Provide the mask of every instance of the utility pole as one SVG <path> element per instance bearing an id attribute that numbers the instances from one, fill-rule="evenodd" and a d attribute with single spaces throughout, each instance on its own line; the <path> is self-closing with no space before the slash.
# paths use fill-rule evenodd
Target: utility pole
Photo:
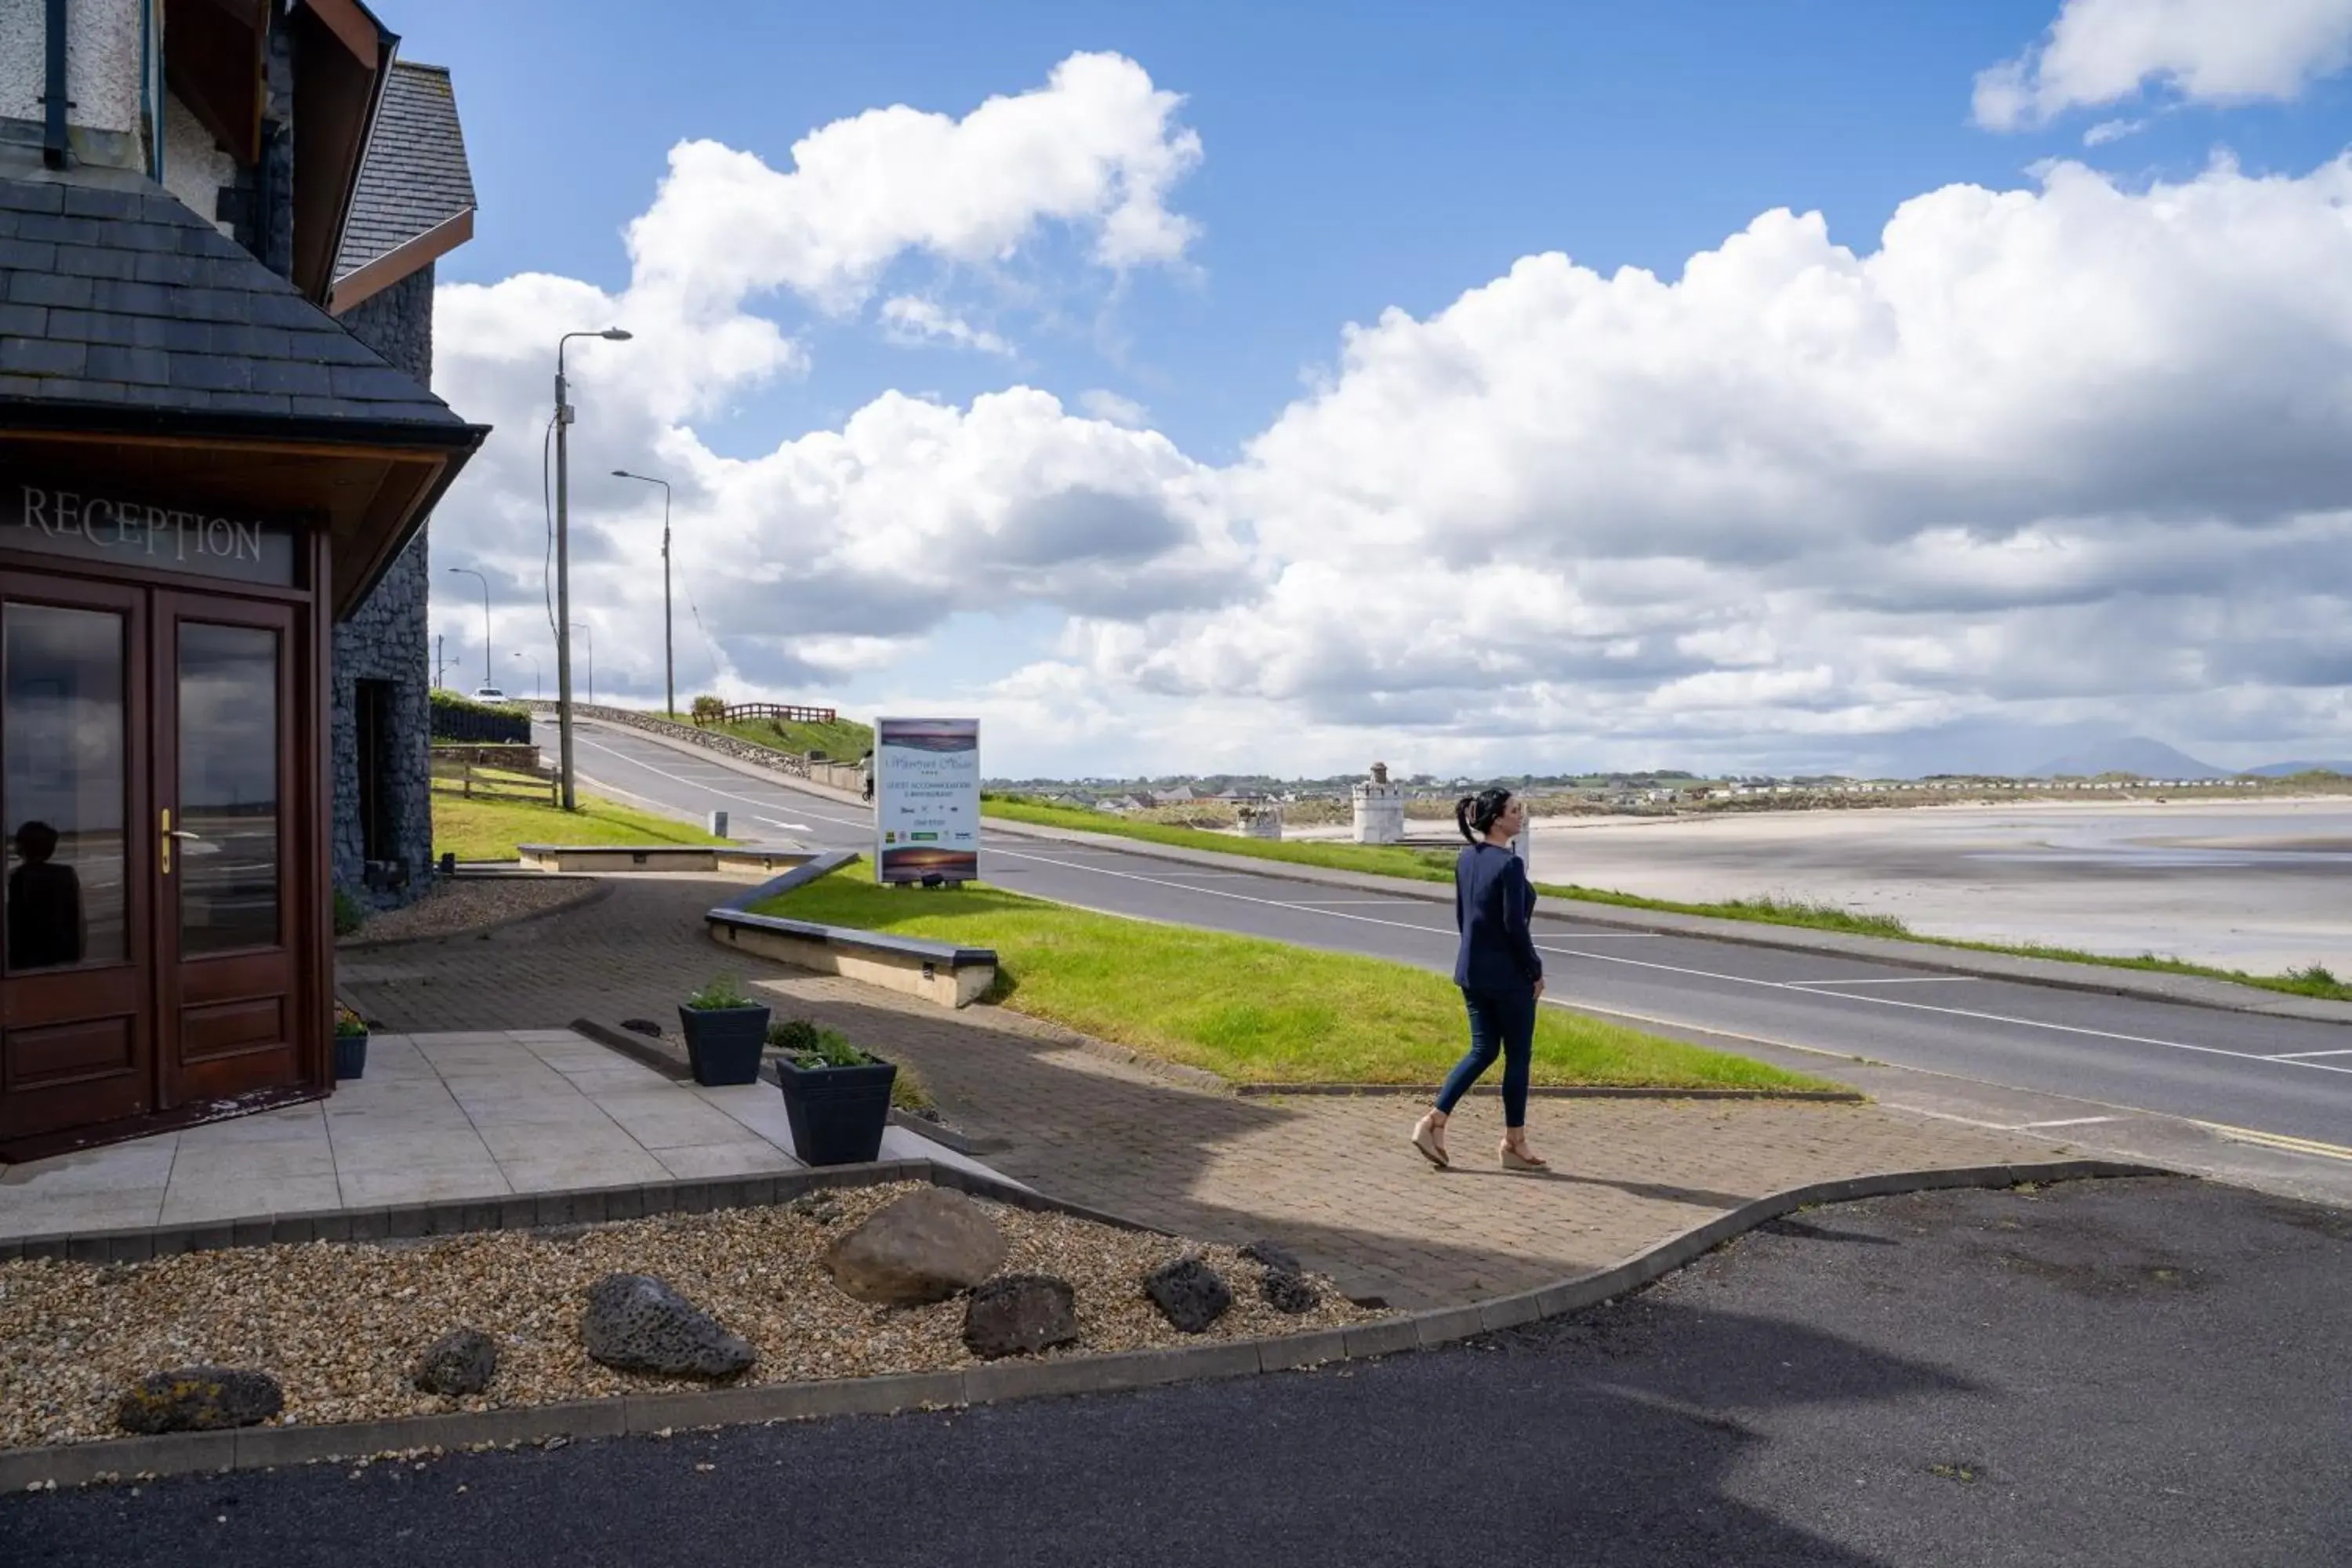
<path id="1" fill-rule="evenodd" d="M 446 665 L 444 647 L 445 637 L 437 633 L 435 637 L 435 688 L 439 689 L 443 686 Z"/>
<path id="2" fill-rule="evenodd" d="M 568 581 L 568 428 L 575 414 L 568 403 L 563 362 L 564 344 L 575 337 L 603 338 L 608 341 L 627 341 L 632 335 L 624 329 L 612 328 L 602 331 L 564 333 L 559 340 L 555 387 L 555 534 L 561 795 L 562 810 L 576 811 Z"/>

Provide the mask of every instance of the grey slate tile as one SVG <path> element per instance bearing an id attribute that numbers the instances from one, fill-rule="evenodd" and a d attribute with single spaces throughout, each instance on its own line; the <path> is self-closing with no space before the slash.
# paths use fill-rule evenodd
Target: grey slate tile
<path id="1" fill-rule="evenodd" d="M 174 353 L 169 355 L 169 383 L 173 387 L 210 391 L 245 391 L 250 387 L 251 365 L 242 358 L 207 353 Z"/>
<path id="2" fill-rule="evenodd" d="M 55 314 L 66 314 L 69 312 L 53 312 L 43 307 L 0 302 L 0 336 L 16 335 L 32 337 L 47 336 L 52 332 L 51 317 Z M 70 333 L 57 333 L 60 336 L 74 336 Z"/>
<path id="3" fill-rule="evenodd" d="M 61 274 L 85 276 L 92 278 L 123 279 L 134 278 L 145 258 L 130 253 L 91 247 L 61 244 L 55 247 L 55 269 Z"/>
<path id="4" fill-rule="evenodd" d="M 0 371 L 37 376 L 79 377 L 83 374 L 87 353 L 86 344 L 34 338 L 11 337 L 0 340 Z"/>
<path id="5" fill-rule="evenodd" d="M 89 348 L 86 374 L 100 380 L 163 385 L 170 384 L 169 355 L 158 349 L 100 344 Z"/>
<path id="6" fill-rule="evenodd" d="M 257 393 L 326 397 L 333 395 L 331 369 L 325 365 L 289 360 L 256 360 L 252 365 L 251 387 Z"/>
<path id="7" fill-rule="evenodd" d="M 73 301 L 100 310 L 161 317 L 174 314 L 173 294 L 160 284 L 102 280 L 90 287 L 90 291 L 83 300 Z"/>
<path id="8" fill-rule="evenodd" d="M 0 207 L 32 213 L 62 213 L 64 209 L 63 185 L 46 182 L 0 181 Z"/>
<path id="9" fill-rule="evenodd" d="M 68 216 L 136 220 L 142 216 L 142 193 L 73 185 L 65 186 L 62 211 Z"/>
<path id="10" fill-rule="evenodd" d="M 47 271 L 10 270 L 7 275 L 6 299 L 15 303 L 87 308 L 93 303 L 93 280 L 85 278 L 62 277 Z M 108 284 L 104 287 L 127 287 L 120 284 Z"/>
<path id="11" fill-rule="evenodd" d="M 0 238 L 0 268 L 20 268 L 45 271 L 54 269 L 57 247 L 53 242 L 18 237 Z"/>

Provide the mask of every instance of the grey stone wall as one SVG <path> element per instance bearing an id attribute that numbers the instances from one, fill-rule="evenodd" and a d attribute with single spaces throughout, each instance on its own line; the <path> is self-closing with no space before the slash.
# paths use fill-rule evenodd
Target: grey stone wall
<path id="1" fill-rule="evenodd" d="M 380 908 L 409 901 L 429 885 L 433 869 L 430 780 L 429 549 L 422 528 L 355 615 L 333 626 L 331 733 L 333 795 L 333 878 L 335 885 Z M 392 683 L 391 731 L 381 787 L 386 795 L 394 832 L 392 858 L 407 861 L 410 879 L 405 889 L 370 891 L 366 889 L 354 684 L 367 679 Z M 424 384 L 430 384 L 434 268 L 428 267 L 362 302 L 339 319 L 355 336 Z"/>

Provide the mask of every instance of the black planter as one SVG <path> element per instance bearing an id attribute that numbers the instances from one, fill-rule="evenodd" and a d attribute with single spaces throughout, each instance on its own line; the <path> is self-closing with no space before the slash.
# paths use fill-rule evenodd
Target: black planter
<path id="1" fill-rule="evenodd" d="M 337 1034 L 334 1037 L 333 1067 L 335 1080 L 359 1079 L 363 1077 L 369 1036 L 364 1032 L 357 1034 Z"/>
<path id="2" fill-rule="evenodd" d="M 679 1015 L 695 1082 L 707 1087 L 743 1085 L 757 1082 L 771 1011 L 765 1005 L 702 1010 L 681 1005 Z"/>
<path id="3" fill-rule="evenodd" d="M 873 1162 L 878 1158 L 884 1129 L 887 1124 L 897 1067 L 888 1061 L 852 1067 L 796 1068 L 786 1058 L 778 1058 L 776 1067 L 797 1158 L 813 1166 Z"/>

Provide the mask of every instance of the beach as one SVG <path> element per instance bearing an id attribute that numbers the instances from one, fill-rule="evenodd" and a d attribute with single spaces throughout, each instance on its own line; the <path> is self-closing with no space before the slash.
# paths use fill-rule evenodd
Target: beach
<path id="1" fill-rule="evenodd" d="M 2318 796 L 2253 801 L 2030 802 L 1865 810 L 1762 812 L 1652 819 L 1594 817 L 1538 819 L 1530 856 L 1535 879 L 1699 903 L 1769 894 L 1900 917 L 1916 932 L 1976 941 L 2046 943 L 2127 957 L 2147 952 L 2267 973 L 2321 963 L 2341 974 L 2352 973 L 2352 798 Z"/>

